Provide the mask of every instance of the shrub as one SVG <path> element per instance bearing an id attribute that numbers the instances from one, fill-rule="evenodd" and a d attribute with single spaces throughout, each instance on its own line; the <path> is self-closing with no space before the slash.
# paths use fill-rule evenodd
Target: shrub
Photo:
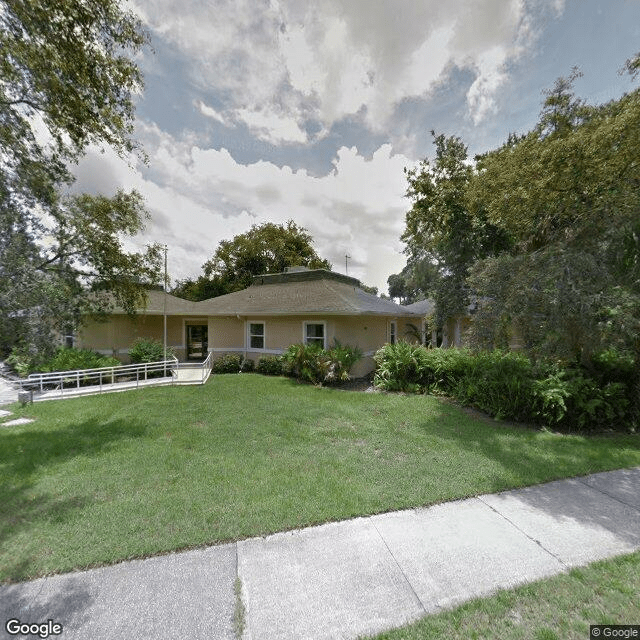
<path id="1" fill-rule="evenodd" d="M 110 356 L 106 356 L 88 349 L 66 348 L 60 348 L 56 352 L 54 356 L 37 368 L 38 371 L 45 372 L 66 371 L 117 366 L 121 365 L 120 361 Z"/>
<path id="2" fill-rule="evenodd" d="M 316 344 L 295 344 L 290 346 L 281 358 L 284 373 L 302 380 L 317 384 L 331 384 L 349 380 L 349 370 L 362 356 L 361 350 L 356 347 L 347 346 L 335 341 L 334 346 L 326 350 Z"/>
<path id="3" fill-rule="evenodd" d="M 460 402 L 471 404 L 499 419 L 531 420 L 534 397 L 533 388 L 533 365 L 527 356 L 515 352 L 495 350 L 490 352 L 481 352 L 468 358 L 468 367 L 458 384 L 454 395 Z"/>
<path id="4" fill-rule="evenodd" d="M 278 376 L 283 374 L 284 370 L 282 360 L 276 356 L 261 356 L 258 360 L 256 367 L 256 371 L 264 375 L 269 375 Z"/>
<path id="5" fill-rule="evenodd" d="M 626 385 L 620 382 L 611 382 L 601 385 L 582 371 L 573 369 L 568 369 L 562 373 L 562 380 L 567 393 L 566 405 L 567 410 L 558 425 L 563 428 L 584 431 L 593 431 L 605 429 L 624 430 L 632 429 L 634 425 L 628 410 L 629 404 Z"/>
<path id="6" fill-rule="evenodd" d="M 333 347 L 326 351 L 326 356 L 328 359 L 328 365 L 323 382 L 328 384 L 347 381 L 350 379 L 349 372 L 352 367 L 362 358 L 362 351 L 358 348 L 340 344 L 336 339 Z"/>
<path id="7" fill-rule="evenodd" d="M 162 342 L 153 339 L 137 338 L 129 349 L 129 356 L 132 363 L 145 363 L 162 361 L 165 359 L 164 354 L 164 347 Z M 167 358 L 173 357 L 173 351 L 167 347 Z"/>
<path id="8" fill-rule="evenodd" d="M 250 358 L 246 358 L 242 360 L 240 367 L 240 371 L 243 372 L 253 372 L 255 369 L 255 362 L 251 359 Z"/>
<path id="9" fill-rule="evenodd" d="M 24 346 L 16 346 L 11 351 L 5 362 L 21 377 L 25 377 L 36 370 L 37 366 L 43 362 L 37 355 Z"/>
<path id="10" fill-rule="evenodd" d="M 534 365 L 527 356 L 517 352 L 495 350 L 473 354 L 463 349 L 426 349 L 417 345 L 399 343 L 386 345 L 373 356 L 377 366 L 374 381 L 376 385 L 388 390 L 448 393 L 464 404 L 473 405 L 495 417 L 550 425 L 563 430 L 596 431 L 611 429 L 622 431 L 636 431 L 639 421 L 635 392 L 636 369 L 632 358 L 609 351 L 595 356 L 590 370 L 577 366 L 562 366 L 557 363 L 542 362 Z"/>
<path id="11" fill-rule="evenodd" d="M 230 373 L 238 373 L 244 369 L 242 369 L 243 363 L 243 356 L 239 354 L 226 354 L 213 361 L 212 366 L 212 371 L 217 374 Z"/>
<path id="12" fill-rule="evenodd" d="M 373 356 L 377 366 L 374 381 L 375 386 L 389 390 L 416 391 L 453 394 L 471 364 L 471 354 L 466 349 L 428 349 L 420 345 L 401 341 L 394 344 L 386 344 Z"/>
<path id="13" fill-rule="evenodd" d="M 390 391 L 414 391 L 425 390 L 425 384 L 423 378 L 425 366 L 426 349 L 422 346 L 402 341 L 392 344 L 386 344 L 373 356 L 376 364 L 376 370 L 373 383 L 378 387 Z"/>
<path id="14" fill-rule="evenodd" d="M 445 348 L 428 349 L 424 348 L 424 353 L 421 359 L 421 383 L 430 393 L 437 393 L 454 394 L 460 382 L 473 364 L 473 356 L 467 349 Z"/>
<path id="15" fill-rule="evenodd" d="M 326 358 L 324 349 L 318 345 L 314 344 L 294 344 L 289 347 L 282 356 L 285 372 L 289 375 L 298 379 L 318 384 L 323 380 L 328 369 L 328 363 Z"/>

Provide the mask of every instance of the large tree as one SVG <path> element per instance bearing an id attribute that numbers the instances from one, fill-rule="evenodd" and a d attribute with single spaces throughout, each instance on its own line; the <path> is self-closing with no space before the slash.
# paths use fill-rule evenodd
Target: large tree
<path id="1" fill-rule="evenodd" d="M 475 337 L 490 342 L 496 337 L 487 328 L 497 329 L 509 323 L 517 327 L 529 350 L 580 361 L 588 366 L 594 351 L 613 344 L 640 353 L 640 183 L 640 89 L 601 106 L 588 106 L 572 94 L 576 71 L 568 79 L 560 79 L 547 94 L 538 124 L 531 132 L 477 159 L 478 172 L 469 189 L 470 199 L 483 205 L 489 221 L 505 229 L 515 242 L 511 253 L 476 265 L 471 282 L 480 295 L 487 297 L 485 307 L 474 322 Z M 633 72 L 632 60 L 627 67 Z"/>
<path id="2" fill-rule="evenodd" d="M 417 268 L 417 274 L 426 278 L 425 287 L 430 286 L 436 302 L 436 322 L 441 327 L 447 317 L 463 312 L 468 303 L 469 290 L 466 282 L 471 266 L 480 258 L 497 253 L 509 245 L 509 237 L 498 227 L 488 222 L 482 207 L 470 204 L 467 198 L 468 187 L 473 175 L 473 169 L 468 161 L 467 148 L 459 138 L 436 135 L 432 130 L 436 151 L 435 160 L 423 159 L 416 168 L 405 170 L 408 182 L 407 196 L 414 202 L 406 217 L 406 227 L 401 239 L 405 242 L 411 270 Z M 438 278 L 433 275 L 433 268 L 437 269 Z"/>
<path id="3" fill-rule="evenodd" d="M 271 223 L 255 225 L 247 232 L 221 242 L 210 260 L 203 265 L 204 274 L 195 280 L 188 279 L 178 282 L 172 293 L 179 296 L 194 300 L 200 300 L 240 290 L 250 285 L 254 276 L 267 273 L 279 273 L 292 266 L 302 266 L 331 270 L 331 264 L 318 256 L 312 245 L 312 236 L 290 219 L 284 226 Z"/>
<path id="4" fill-rule="evenodd" d="M 66 331 L 71 322 L 87 311 L 104 309 L 108 298 L 100 293 L 108 288 L 122 305 L 133 310 L 144 295 L 144 285 L 158 279 L 160 259 L 158 246 L 138 255 L 124 252 L 120 236 L 140 232 L 147 214 L 139 194 L 117 193 L 113 198 L 63 195 L 73 182 L 72 167 L 89 145 L 109 145 L 124 156 L 137 148 L 132 138 L 134 109 L 133 96 L 142 89 L 142 77 L 132 58 L 149 40 L 137 17 L 123 8 L 117 0 L 0 0 L 0 338 L 3 351 L 17 338 L 42 346 L 49 343 L 46 327 Z"/>

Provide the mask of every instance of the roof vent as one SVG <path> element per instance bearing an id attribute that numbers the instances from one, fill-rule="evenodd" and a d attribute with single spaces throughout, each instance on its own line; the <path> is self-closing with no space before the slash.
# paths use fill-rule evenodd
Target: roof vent
<path id="1" fill-rule="evenodd" d="M 292 266 L 288 267 L 285 267 L 285 273 L 291 273 L 304 272 L 309 271 L 309 268 L 305 266 Z"/>

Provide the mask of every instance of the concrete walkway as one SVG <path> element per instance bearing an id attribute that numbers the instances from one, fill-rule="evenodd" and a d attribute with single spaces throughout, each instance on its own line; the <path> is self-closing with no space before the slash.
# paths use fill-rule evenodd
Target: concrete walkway
<path id="1" fill-rule="evenodd" d="M 4 405 L 13 403 L 18 401 L 18 390 L 6 380 L 0 377 L 0 405 Z"/>
<path id="2" fill-rule="evenodd" d="M 191 551 L 0 587 L 0 622 L 16 617 L 22 622 L 56 622 L 63 625 L 62 639 L 234 639 L 235 582 L 239 577 L 245 614 L 244 640 L 356 638 L 359 634 L 372 634 L 451 607 L 466 600 L 563 572 L 569 568 L 640 549 L 640 468 L 603 473 L 418 509 L 372 516 Z"/>

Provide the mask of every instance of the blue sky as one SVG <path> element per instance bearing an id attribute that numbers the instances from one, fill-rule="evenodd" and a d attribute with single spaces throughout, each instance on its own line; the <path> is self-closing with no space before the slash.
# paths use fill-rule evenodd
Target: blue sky
<path id="1" fill-rule="evenodd" d="M 576 83 L 576 93 L 591 103 L 602 103 L 636 87 L 629 77 L 618 73 L 626 60 L 640 50 L 640 0 L 324 0 L 319 4 L 302 0 L 129 0 L 128 5 L 142 17 L 153 44 L 137 58 L 145 77 L 145 90 L 138 98 L 136 135 L 150 158 L 146 166 L 138 158 L 120 159 L 108 150 L 91 150 L 77 168 L 78 189 L 111 194 L 118 188 L 137 188 L 145 197 L 151 217 L 145 234 L 134 241 L 135 247 L 154 240 L 169 246 L 169 272 L 174 279 L 197 276 L 220 242 L 261 223 L 293 220 L 312 234 L 317 252 L 332 262 L 336 271 L 344 272 L 346 252 L 351 256 L 348 273 L 385 292 L 387 278 L 405 265 L 400 238 L 408 205 L 404 169 L 433 154 L 430 130 L 463 138 L 471 156 L 499 146 L 510 132 L 526 132 L 535 124 L 546 89 L 577 65 L 584 75 Z"/>

